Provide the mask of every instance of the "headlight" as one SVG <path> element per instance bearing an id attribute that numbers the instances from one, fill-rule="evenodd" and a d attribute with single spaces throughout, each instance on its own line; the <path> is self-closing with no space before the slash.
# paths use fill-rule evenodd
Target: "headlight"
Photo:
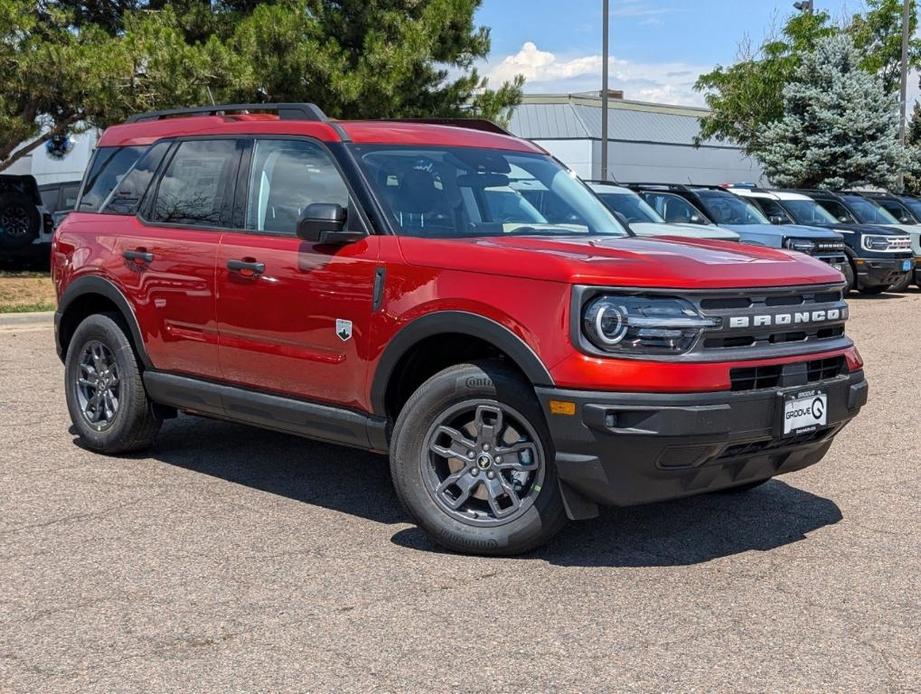
<path id="1" fill-rule="evenodd" d="M 891 251 L 900 251 L 910 248 L 910 237 L 904 236 L 864 235 L 861 240 L 862 247 L 868 251 L 882 252 Z"/>
<path id="2" fill-rule="evenodd" d="M 793 250 L 808 254 L 812 253 L 815 249 L 815 243 L 812 241 L 807 239 L 789 238 L 784 239 L 784 247 Z"/>
<path id="3" fill-rule="evenodd" d="M 589 302 L 583 310 L 582 326 L 585 337 L 596 347 L 606 352 L 624 354 L 679 354 L 689 350 L 705 328 L 714 327 L 720 324 L 719 319 L 703 317 L 690 303 L 679 299 L 657 297 L 604 295 Z"/>

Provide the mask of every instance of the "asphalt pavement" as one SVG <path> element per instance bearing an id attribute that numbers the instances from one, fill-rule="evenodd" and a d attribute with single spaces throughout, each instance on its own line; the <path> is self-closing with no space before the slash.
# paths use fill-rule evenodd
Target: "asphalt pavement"
<path id="1" fill-rule="evenodd" d="M 218 421 L 183 417 L 165 424 L 156 449 L 133 457 L 103 457 L 79 448 L 71 434 L 62 391 L 62 367 L 54 354 L 49 322 L 0 326 L 0 692 L 409 691 L 921 691 L 921 499 L 919 377 L 921 291 L 906 294 L 853 299 L 850 329 L 867 363 L 871 403 L 841 435 L 824 462 L 743 495 L 714 495 L 630 509 L 607 509 L 598 520 L 570 525 L 549 547 L 517 559 L 461 557 L 436 549 L 402 512 L 391 489 L 385 458 Z"/>

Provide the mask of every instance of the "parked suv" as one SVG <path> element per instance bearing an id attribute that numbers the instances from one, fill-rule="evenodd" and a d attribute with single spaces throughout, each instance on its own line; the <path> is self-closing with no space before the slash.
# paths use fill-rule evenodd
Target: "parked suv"
<path id="1" fill-rule="evenodd" d="M 802 194 L 817 202 L 835 218 L 834 228 L 844 234 L 858 275 L 858 288 L 865 293 L 876 294 L 895 286 L 905 287 L 906 276 L 912 272 L 913 264 L 910 236 L 899 226 L 898 221 L 881 206 L 857 193 L 838 193 L 826 190 L 799 190 L 794 192 Z"/>
<path id="2" fill-rule="evenodd" d="M 5 175 L 0 175 L 0 259 L 6 258 L 34 256 L 43 252 L 47 254 L 53 228 L 53 222 L 51 216 L 43 206 L 36 180 L 32 175 Z"/>
<path id="3" fill-rule="evenodd" d="M 766 216 L 775 224 L 802 224 L 833 229 L 843 235 L 847 246 L 848 263 L 843 268 L 850 289 L 859 289 L 862 293 L 874 294 L 887 290 L 906 277 L 905 268 L 909 266 L 908 238 L 904 232 L 886 226 L 858 223 L 852 217 L 850 222 L 843 222 L 810 196 L 797 192 L 740 186 L 728 188 L 734 193 L 759 206 Z M 848 219 L 842 211 L 838 210 L 844 219 Z"/>
<path id="4" fill-rule="evenodd" d="M 596 181 L 586 181 L 587 185 L 614 214 L 623 225 L 639 236 L 677 236 L 689 238 L 701 238 L 731 241 L 739 241 L 740 237 L 737 233 L 711 224 L 703 224 L 668 222 L 640 196 L 632 190 L 610 182 Z"/>
<path id="5" fill-rule="evenodd" d="M 861 195 L 887 211 L 898 223 L 888 227 L 906 232 L 910 237 L 913 260 L 913 271 L 907 274 L 897 285 L 893 285 L 892 290 L 897 291 L 903 289 L 913 282 L 921 287 L 921 201 L 907 195 L 899 195 L 882 191 L 861 191 Z"/>
<path id="6" fill-rule="evenodd" d="M 669 222 L 684 220 L 689 215 L 675 199 L 694 208 L 690 216 L 696 224 L 713 223 L 740 234 L 741 242 L 777 248 L 786 248 L 813 256 L 843 272 L 847 263 L 844 240 L 841 235 L 830 230 L 800 225 L 779 229 L 771 224 L 758 208 L 717 186 L 634 183 L 628 185 L 639 193 Z"/>
<path id="7" fill-rule="evenodd" d="M 329 121 L 315 105 L 212 106 L 142 115 L 104 131 L 89 167 L 78 205 L 55 232 L 53 276 L 60 302 L 55 321 L 58 352 L 64 361 L 66 402 L 78 437 L 91 450 L 114 454 L 150 446 L 164 418 L 186 411 L 389 454 L 396 492 L 413 519 L 437 542 L 456 551 L 496 554 L 522 552 L 545 542 L 569 520 L 594 517 L 600 504 L 630 505 L 726 489 L 744 490 L 819 461 L 868 398 L 862 360 L 844 330 L 848 312 L 840 273 L 804 254 L 737 244 L 634 237 L 575 175 L 533 143 L 509 136 L 490 123 Z M 541 191 L 545 208 L 566 211 L 565 222 L 543 222 L 508 191 Z"/>

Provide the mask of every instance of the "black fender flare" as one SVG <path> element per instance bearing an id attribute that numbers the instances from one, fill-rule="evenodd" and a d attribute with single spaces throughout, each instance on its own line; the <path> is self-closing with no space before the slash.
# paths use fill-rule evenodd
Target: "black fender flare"
<path id="1" fill-rule="evenodd" d="M 153 368 L 152 364 L 147 353 L 138 322 L 130 303 L 121 291 L 110 281 L 102 277 L 94 275 L 78 278 L 69 284 L 60 299 L 58 307 L 55 313 L 55 339 L 56 347 L 59 357 L 63 360 L 66 355 L 62 341 L 61 324 L 70 306 L 78 299 L 87 295 L 97 295 L 102 296 L 111 301 L 118 309 L 131 333 L 131 338 L 138 356 L 145 368 Z"/>
<path id="2" fill-rule="evenodd" d="M 417 318 L 404 327 L 390 340 L 381 357 L 375 370 L 371 388 L 371 403 L 374 414 L 383 414 L 386 410 L 386 393 L 390 379 L 399 361 L 420 341 L 436 335 L 450 333 L 467 335 L 486 341 L 507 355 L 524 373 L 532 385 L 553 386 L 554 382 L 548 370 L 528 344 L 506 327 L 486 317 L 463 311 L 438 311 Z"/>

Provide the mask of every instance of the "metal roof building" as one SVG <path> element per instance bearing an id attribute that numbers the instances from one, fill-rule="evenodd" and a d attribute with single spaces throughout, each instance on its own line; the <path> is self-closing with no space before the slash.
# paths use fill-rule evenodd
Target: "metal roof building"
<path id="1" fill-rule="evenodd" d="M 609 102 L 609 169 L 611 178 L 622 181 L 718 184 L 729 182 L 762 182 L 763 176 L 760 165 L 731 143 L 708 140 L 695 147 L 692 141 L 699 131 L 698 119 L 708 111 L 701 108 L 655 104 L 611 98 Z M 602 115 L 600 94 L 593 93 L 564 95 L 525 95 L 522 102 L 512 113 L 509 129 L 515 134 L 535 141 L 573 169 L 581 178 L 596 179 L 601 178 L 601 127 Z"/>

